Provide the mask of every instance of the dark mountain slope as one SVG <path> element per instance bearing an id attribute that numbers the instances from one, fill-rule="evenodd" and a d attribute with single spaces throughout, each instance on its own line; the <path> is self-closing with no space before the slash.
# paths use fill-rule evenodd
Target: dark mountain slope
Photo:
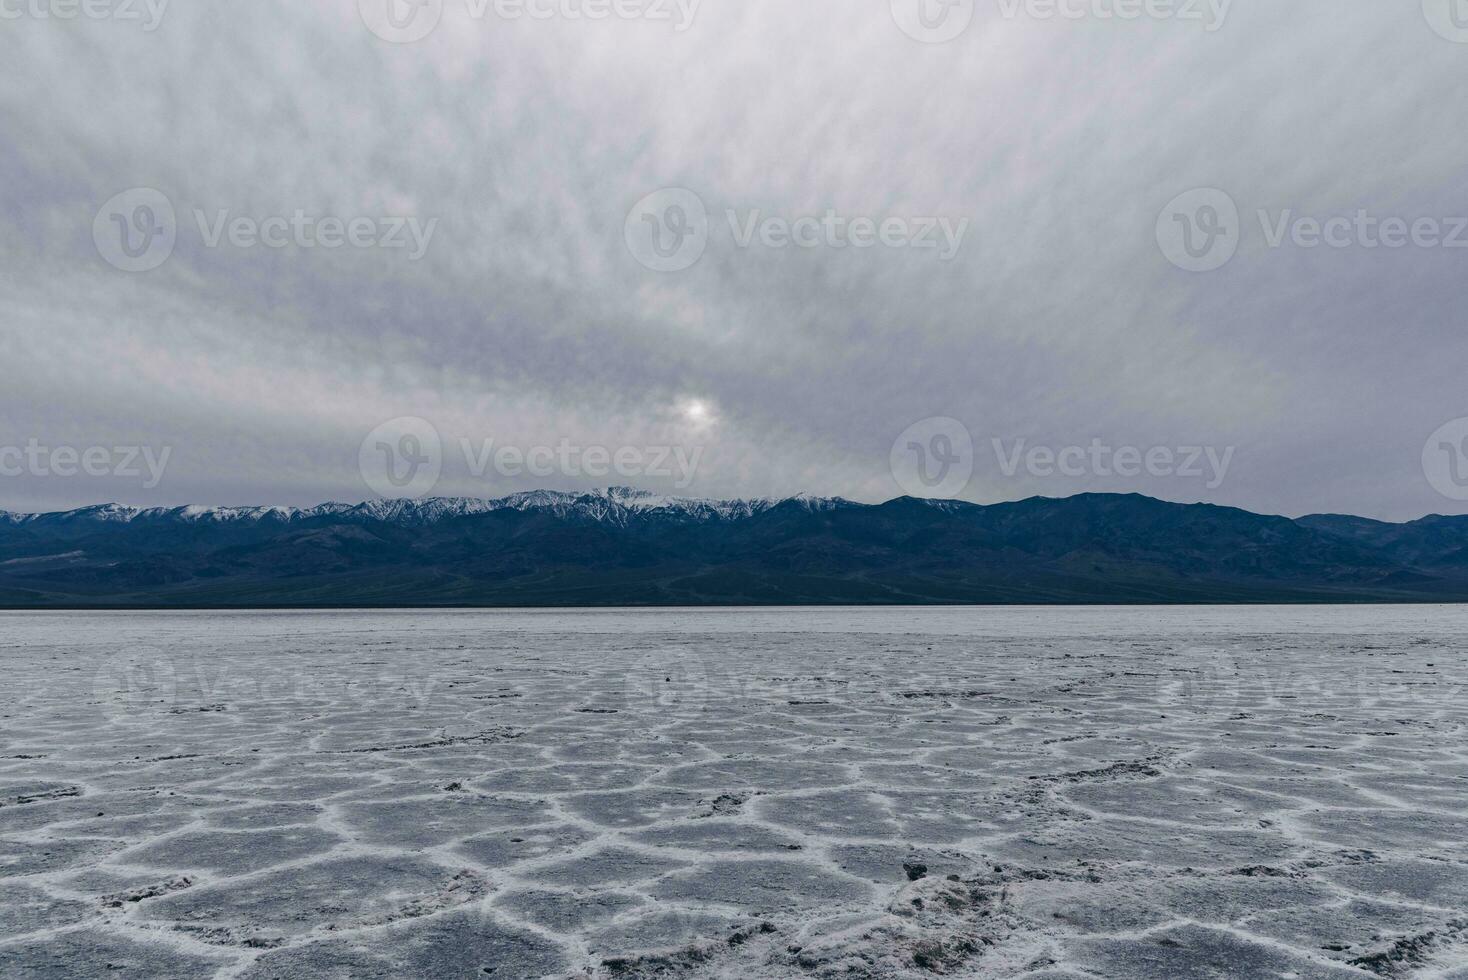
<path id="1" fill-rule="evenodd" d="M 1065 603 L 1404 601 L 1468 600 L 1468 518 L 1431 518 L 1403 526 L 1327 515 L 1295 521 L 1210 505 L 1180 505 L 1139 496 L 1085 495 L 1062 500 L 1040 498 L 991 506 L 901 498 L 873 506 L 803 497 L 782 501 L 694 501 L 616 490 L 593 494 L 532 493 L 501 501 L 443 500 L 287 509 L 134 511 L 110 506 L 48 516 L 0 514 L 0 605 L 12 607 L 594 605 L 628 604 Z"/>

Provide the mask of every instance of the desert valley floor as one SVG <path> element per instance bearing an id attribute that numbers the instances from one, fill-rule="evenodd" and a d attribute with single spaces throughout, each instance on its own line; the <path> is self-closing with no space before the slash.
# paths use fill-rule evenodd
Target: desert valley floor
<path id="1" fill-rule="evenodd" d="M 1445 608 L 513 611 L 509 612 L 0 614 L 0 978 L 34 978 L 663 978 L 1090 977 L 1468 977 L 1468 612 Z"/>

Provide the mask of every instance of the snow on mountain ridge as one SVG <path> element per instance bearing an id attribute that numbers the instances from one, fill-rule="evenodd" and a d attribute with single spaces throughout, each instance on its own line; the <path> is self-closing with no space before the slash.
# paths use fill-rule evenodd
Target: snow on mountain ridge
<path id="1" fill-rule="evenodd" d="M 524 512 L 544 511 L 559 517 L 574 517 L 621 525 L 637 517 L 659 514 L 690 521 L 744 520 L 785 504 L 795 504 L 810 512 L 833 510 L 850 502 L 838 497 L 823 498 L 802 494 L 787 498 L 716 499 L 663 495 L 633 488 L 612 487 L 602 490 L 579 492 L 544 490 L 527 491 L 498 498 L 445 497 L 404 500 L 375 499 L 355 504 L 330 502 L 306 508 L 282 506 L 218 507 L 195 505 L 167 508 L 137 508 L 111 503 L 58 512 L 32 513 L 0 512 L 0 524 L 16 526 L 94 521 L 100 523 L 263 523 L 269 521 L 289 523 L 323 517 L 351 517 L 380 522 L 422 526 L 450 519 L 512 509 Z"/>

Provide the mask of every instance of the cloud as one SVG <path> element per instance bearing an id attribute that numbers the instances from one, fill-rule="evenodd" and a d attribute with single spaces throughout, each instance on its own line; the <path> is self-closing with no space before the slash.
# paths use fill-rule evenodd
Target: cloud
<path id="1" fill-rule="evenodd" d="M 1400 519 L 1459 506 L 1437 496 L 1422 475 L 1422 442 L 1445 421 L 1468 413 L 1461 394 L 1463 250 L 1270 247 L 1257 213 L 1323 219 L 1362 211 L 1408 219 L 1468 213 L 1459 89 L 1468 49 L 1436 34 L 1416 4 L 1233 4 L 1218 31 L 1177 19 L 1100 20 L 1089 2 L 1081 19 L 1043 19 L 980 0 L 969 28 L 946 44 L 923 44 L 902 33 L 886 3 L 700 3 L 687 31 L 668 20 L 473 17 L 468 0 L 445 0 L 442 22 L 421 42 L 391 45 L 367 31 L 356 3 L 206 2 L 168 5 L 156 31 L 115 19 L 17 19 L 0 32 L 0 121 L 8 146 L 0 161 L 0 442 L 170 445 L 169 477 L 154 491 L 106 481 L 6 478 L 0 507 L 55 507 L 115 497 L 134 503 L 306 503 L 367 495 L 355 463 L 361 438 L 395 415 L 428 417 L 447 437 L 513 444 L 643 445 L 694 440 L 705 451 L 692 492 L 726 496 L 815 492 L 878 500 L 900 492 L 888 466 L 894 438 L 925 417 L 962 419 L 979 450 L 967 496 L 978 501 L 1112 489 L 1291 513 L 1338 509 Z M 986 448 L 994 438 L 1031 444 L 1236 447 L 1227 482 L 1215 489 L 1180 477 L 1004 474 Z M 738 221 L 816 217 L 969 220 L 961 250 L 949 261 L 923 248 L 739 247 L 727 212 Z M 383 247 L 210 247 L 198 223 L 229 219 L 365 219 L 438 221 L 423 258 Z M 1166 261 L 1155 236 L 1159 212 L 1180 193 L 1202 186 L 1226 190 L 1242 215 L 1238 254 L 1218 271 L 1189 274 Z M 177 245 L 157 270 L 125 274 L 99 257 L 92 222 L 103 202 L 132 187 L 157 188 L 177 211 Z M 708 246 L 692 267 L 667 274 L 642 267 L 624 242 L 629 208 L 664 187 L 687 187 L 708 209 Z M 502 492 L 525 487 L 446 468 L 445 492 Z M 718 406 L 718 425 L 688 433 L 677 408 L 696 398 Z"/>

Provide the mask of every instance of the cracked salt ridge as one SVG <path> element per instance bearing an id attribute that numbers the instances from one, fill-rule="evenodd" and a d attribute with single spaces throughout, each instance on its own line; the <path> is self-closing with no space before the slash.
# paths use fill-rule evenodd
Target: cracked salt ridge
<path id="1" fill-rule="evenodd" d="M 761 610 L 688 612 L 0 615 L 0 976 L 317 977 L 1298 977 L 1468 977 L 1468 657 L 1468 614 L 1453 609 Z"/>

